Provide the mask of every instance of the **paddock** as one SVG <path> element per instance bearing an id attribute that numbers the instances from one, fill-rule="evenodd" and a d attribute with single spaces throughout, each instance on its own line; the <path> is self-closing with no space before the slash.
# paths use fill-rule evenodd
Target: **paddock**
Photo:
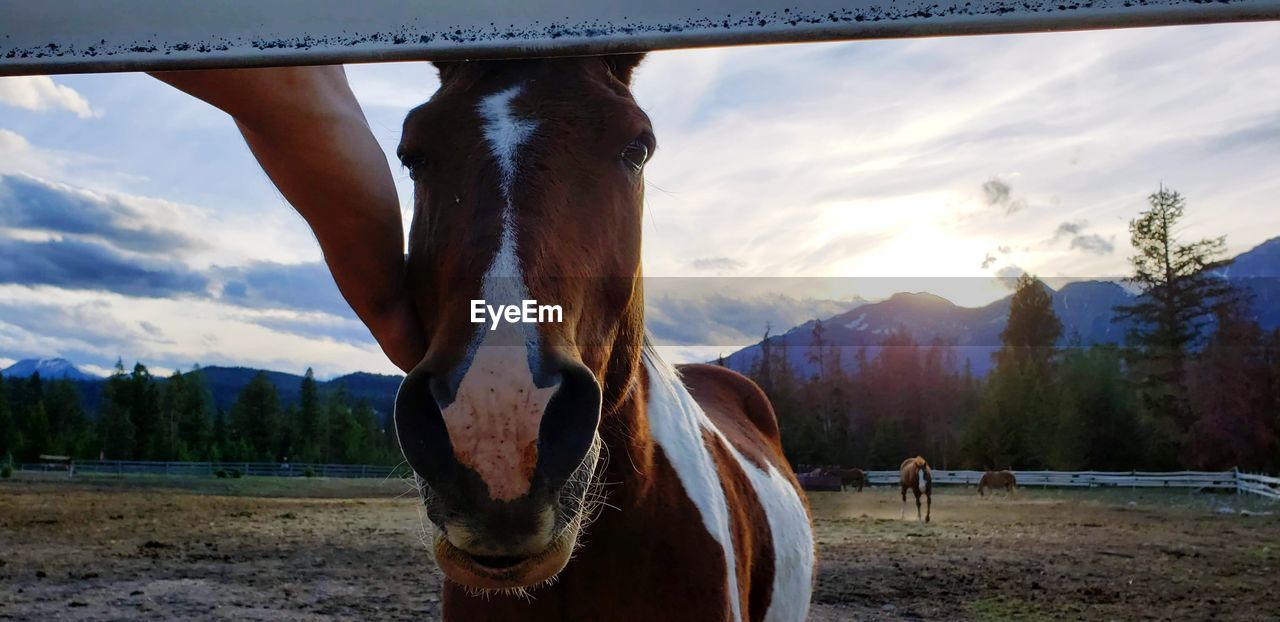
<path id="1" fill-rule="evenodd" d="M 440 576 L 421 540 L 416 503 L 402 480 L 251 477 L 236 480 L 197 477 L 99 476 L 25 473 L 0 482 L 0 618 L 98 620 L 126 617 L 220 619 L 355 619 L 438 620 Z M 1199 619 L 1250 620 L 1280 617 L 1280 604 L 1269 593 L 1280 561 L 1280 504 L 1254 495 L 1143 488 L 1028 488 L 981 498 L 968 486 L 935 486 L 932 524 L 900 519 L 898 489 L 877 485 L 862 492 L 811 492 L 820 560 L 811 620 Z"/>

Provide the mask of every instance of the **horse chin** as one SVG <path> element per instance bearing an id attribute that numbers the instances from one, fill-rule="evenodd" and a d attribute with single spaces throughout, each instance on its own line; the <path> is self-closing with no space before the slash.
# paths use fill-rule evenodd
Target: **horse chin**
<path id="1" fill-rule="evenodd" d="M 598 433 L 581 463 L 561 489 L 556 510 L 558 532 L 542 552 L 522 557 L 493 557 L 472 555 L 450 542 L 443 530 L 436 529 L 434 535 L 434 554 L 438 566 L 450 580 L 478 593 L 497 593 L 527 596 L 531 590 L 552 583 L 569 562 L 585 531 L 603 504 L 600 476 L 604 466 L 602 458 L 602 442 Z"/>
<path id="2" fill-rule="evenodd" d="M 567 566 L 577 542 L 578 530 L 576 525 L 566 529 L 542 552 L 523 558 L 498 558 L 474 556 L 456 547 L 441 533 L 435 534 L 434 551 L 437 564 L 448 578 L 454 582 L 481 593 L 488 592 L 510 593 L 522 595 L 533 589 L 551 582 Z"/>

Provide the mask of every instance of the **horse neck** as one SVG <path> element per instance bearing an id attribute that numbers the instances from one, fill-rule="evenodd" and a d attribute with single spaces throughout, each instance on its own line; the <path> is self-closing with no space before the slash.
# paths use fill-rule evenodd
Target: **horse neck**
<path id="1" fill-rule="evenodd" d="M 625 312 L 609 356 L 608 368 L 605 376 L 600 435 L 605 448 L 606 465 L 602 474 L 609 505 L 620 508 L 633 504 L 642 496 L 645 482 L 651 480 L 655 443 L 650 432 L 647 411 L 649 376 L 645 363 L 645 336 L 643 318 L 643 298 L 641 286 L 637 280 L 637 291 L 632 303 Z"/>

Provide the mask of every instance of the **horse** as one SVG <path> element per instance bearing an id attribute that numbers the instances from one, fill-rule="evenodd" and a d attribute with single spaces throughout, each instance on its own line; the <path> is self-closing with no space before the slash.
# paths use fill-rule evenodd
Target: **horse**
<path id="1" fill-rule="evenodd" d="M 775 412 L 761 389 L 741 374 L 714 365 L 672 366 L 662 360 L 644 330 L 641 243 L 644 168 L 657 147 L 650 121 L 634 100 L 629 85 L 640 54 L 599 57 L 437 63 L 441 86 L 427 102 L 407 113 L 397 154 L 415 186 L 405 279 L 429 345 L 423 358 L 405 377 L 397 395 L 394 416 L 398 440 L 420 492 L 425 538 L 443 575 L 442 608 L 446 620 L 652 620 L 672 616 L 701 620 L 804 620 L 816 565 L 809 505 L 782 450 Z M 521 314 L 530 304 L 560 307 L 560 317 Z"/>
<path id="2" fill-rule="evenodd" d="M 993 491 L 997 489 L 1004 488 L 1010 495 L 1015 491 L 1017 482 L 1015 474 L 1009 470 L 994 471 L 988 470 L 981 477 L 978 486 L 978 491 L 981 496 L 985 496 L 985 490 L 989 488 Z"/>
<path id="3" fill-rule="evenodd" d="M 921 504 L 920 500 L 923 486 L 923 494 L 926 498 L 926 507 L 923 518 L 924 522 L 930 522 L 932 486 L 932 474 L 931 469 L 924 458 L 918 456 L 905 460 L 900 467 L 900 482 L 903 505 L 902 510 L 902 517 L 905 518 L 906 496 L 908 488 L 912 490 L 916 501 L 918 521 L 921 517 Z"/>
<path id="4" fill-rule="evenodd" d="M 835 476 L 840 478 L 842 491 L 846 488 L 856 487 L 858 492 L 862 492 L 867 483 L 866 473 L 862 470 L 857 468 L 843 469 L 825 469 L 824 474 Z"/>

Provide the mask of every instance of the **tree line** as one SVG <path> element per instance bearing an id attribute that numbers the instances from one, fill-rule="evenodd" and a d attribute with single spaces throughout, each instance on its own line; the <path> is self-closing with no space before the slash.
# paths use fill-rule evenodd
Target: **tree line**
<path id="1" fill-rule="evenodd" d="M 867 349 L 833 345 L 825 338 L 822 322 L 814 322 L 808 346 L 787 345 L 784 337 L 766 338 L 748 373 L 769 395 L 779 418 L 785 452 L 794 464 L 836 464 L 877 469 L 894 469 L 906 456 L 923 455 L 937 467 L 949 469 L 1156 470 L 1239 468 L 1254 471 L 1280 472 L 1280 329 L 1265 332 L 1254 319 L 1248 294 L 1217 273 L 1226 266 L 1224 237 L 1181 243 L 1176 234 L 1186 206 L 1182 195 L 1162 187 L 1148 198 L 1149 208 L 1130 223 L 1133 272 L 1128 280 L 1141 292 L 1133 304 L 1115 309 L 1117 319 L 1132 325 L 1123 345 L 1082 346 L 1078 335 L 1066 335 L 1052 307 L 1052 293 L 1034 276 L 1024 275 L 1018 280 L 993 370 L 984 378 L 975 377 L 967 362 L 958 364 L 955 345 L 938 339 L 923 344 L 905 330 L 892 331 L 871 356 Z M 801 346 L 813 372 L 801 378 L 787 353 Z"/>
<path id="2" fill-rule="evenodd" d="M 352 400 L 340 387 L 321 393 L 310 368 L 301 381 L 299 402 L 284 407 L 275 387 L 263 371 L 254 376 L 227 411 L 217 407 L 199 369 L 174 373 L 160 382 L 139 362 L 128 373 L 118 361 L 113 374 L 104 382 L 95 417 L 90 417 L 77 384 L 67 379 L 47 380 L 37 375 L 0 379 L 0 462 L 35 462 L 42 455 L 59 455 L 82 459 L 173 461 L 281 461 L 350 464 L 397 464 L 401 458 L 393 428 L 384 425 L 367 400 Z"/>
<path id="3" fill-rule="evenodd" d="M 980 378 L 958 360 L 954 345 L 937 339 L 923 344 L 905 330 L 892 331 L 874 352 L 831 344 L 816 321 L 804 355 L 815 372 L 804 378 L 791 365 L 785 338 L 764 336 L 761 354 L 747 372 L 770 396 L 782 427 L 784 449 L 793 463 L 895 468 L 904 457 L 921 454 L 939 468 L 1100 469 L 1215 469 L 1280 470 L 1280 328 L 1266 333 L 1251 316 L 1249 298 L 1214 273 L 1226 266 L 1224 238 L 1181 243 L 1176 235 L 1186 202 L 1177 192 L 1162 188 L 1149 197 L 1150 207 L 1130 223 L 1133 273 L 1129 279 L 1143 294 L 1116 314 L 1133 325 L 1124 345 L 1081 346 L 1077 336 L 1064 336 L 1047 287 L 1028 274 L 1018 281 L 992 373 Z M 351 399 L 340 389 L 321 393 L 310 369 L 301 382 L 299 402 L 285 407 L 264 372 L 252 378 L 227 412 L 215 407 L 199 369 L 157 381 L 141 363 L 127 373 L 120 363 L 103 387 L 95 416 L 90 418 L 75 382 L 31 377 L 0 380 L 0 460 L 34 461 L 43 453 L 90 459 L 257 461 L 393 464 L 401 459 L 392 426 L 382 424 L 368 401 Z"/>

